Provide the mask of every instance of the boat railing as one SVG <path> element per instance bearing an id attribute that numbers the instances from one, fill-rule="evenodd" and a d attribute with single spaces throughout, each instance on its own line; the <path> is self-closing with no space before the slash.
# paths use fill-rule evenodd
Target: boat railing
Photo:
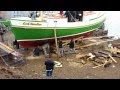
<path id="1" fill-rule="evenodd" d="M 42 18 L 54 19 L 64 19 L 67 18 L 61 15 L 58 16 L 54 15 L 47 15 L 49 16 L 45 16 Z"/>
<path id="2" fill-rule="evenodd" d="M 84 11 L 83 14 L 85 16 L 87 16 L 92 15 L 97 13 L 94 11 Z"/>

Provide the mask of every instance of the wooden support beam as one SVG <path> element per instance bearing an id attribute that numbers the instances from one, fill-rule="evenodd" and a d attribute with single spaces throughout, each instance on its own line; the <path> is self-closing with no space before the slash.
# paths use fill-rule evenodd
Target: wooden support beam
<path id="1" fill-rule="evenodd" d="M 55 23 L 55 28 L 53 29 L 54 31 L 55 42 L 56 48 L 57 52 L 56 50 L 57 54 L 57 59 L 59 59 L 58 50 L 58 46 L 57 41 L 58 43 L 57 39 L 56 30 L 56 22 L 58 21 L 54 21 Z"/>

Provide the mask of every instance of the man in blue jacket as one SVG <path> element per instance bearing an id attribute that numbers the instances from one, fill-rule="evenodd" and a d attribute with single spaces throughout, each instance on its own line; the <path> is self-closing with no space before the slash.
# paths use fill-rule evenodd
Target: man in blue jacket
<path id="1" fill-rule="evenodd" d="M 48 56 L 48 57 L 45 62 L 46 68 L 46 76 L 52 77 L 52 75 L 54 67 L 55 64 L 53 60 Z"/>

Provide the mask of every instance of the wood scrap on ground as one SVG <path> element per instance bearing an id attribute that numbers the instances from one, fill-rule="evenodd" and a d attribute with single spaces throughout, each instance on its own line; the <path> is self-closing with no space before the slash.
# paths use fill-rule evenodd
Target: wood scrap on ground
<path id="1" fill-rule="evenodd" d="M 108 61 L 106 63 L 97 65 L 98 66 L 91 67 L 93 68 L 97 68 L 103 66 L 104 68 L 106 64 L 107 66 L 107 64 L 112 62 Z"/>
<path id="2" fill-rule="evenodd" d="M 105 61 L 101 63 L 97 62 L 92 62 L 97 65 L 91 68 L 97 68 L 102 66 L 105 67 L 107 65 L 112 63 L 112 60 L 110 59 L 105 60 L 107 59 L 102 60 Z"/>
<path id="3" fill-rule="evenodd" d="M 82 65 L 83 64 L 85 64 L 89 61 L 89 57 L 91 57 L 86 54 L 80 54 L 82 55 L 79 54 L 75 56 L 77 57 L 76 58 L 81 60 Z"/>
<path id="4" fill-rule="evenodd" d="M 116 64 L 117 62 L 110 54 L 109 56 Z"/>

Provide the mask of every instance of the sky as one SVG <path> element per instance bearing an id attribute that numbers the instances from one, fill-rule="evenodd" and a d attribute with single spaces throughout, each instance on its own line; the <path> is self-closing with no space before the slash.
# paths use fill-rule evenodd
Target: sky
<path id="1" fill-rule="evenodd" d="M 105 29 L 108 30 L 108 35 L 110 36 L 113 35 L 111 36 L 116 36 L 117 39 L 119 37 L 120 39 L 120 11 L 107 11 L 106 14 L 107 18 L 105 24 Z"/>

